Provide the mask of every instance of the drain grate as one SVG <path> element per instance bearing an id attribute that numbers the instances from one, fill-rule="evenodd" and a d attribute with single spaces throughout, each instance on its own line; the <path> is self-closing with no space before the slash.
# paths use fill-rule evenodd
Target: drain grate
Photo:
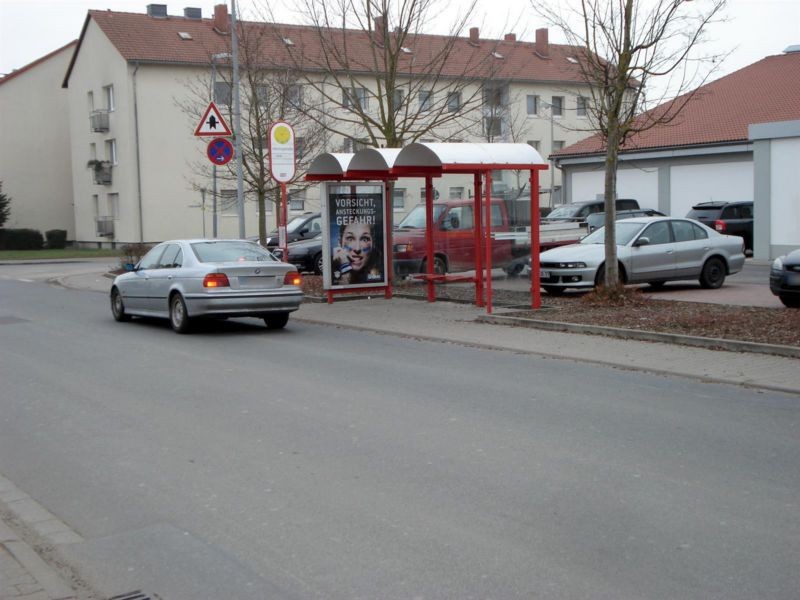
<path id="1" fill-rule="evenodd" d="M 135 591 L 119 595 L 112 597 L 107 600 L 163 600 L 160 596 L 156 595 L 150 595 L 138 590 Z"/>

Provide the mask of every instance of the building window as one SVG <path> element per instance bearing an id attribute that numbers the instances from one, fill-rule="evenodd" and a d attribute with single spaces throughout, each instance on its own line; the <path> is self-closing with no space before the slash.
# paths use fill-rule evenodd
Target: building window
<path id="1" fill-rule="evenodd" d="M 255 103 L 263 107 L 268 106 L 269 98 L 268 86 L 261 84 L 255 86 Z"/>
<path id="2" fill-rule="evenodd" d="M 219 193 L 218 212 L 224 216 L 238 216 L 238 197 L 236 189 L 221 189 Z"/>
<path id="3" fill-rule="evenodd" d="M 109 111 L 115 111 L 115 104 L 113 84 L 103 88 L 104 98 L 105 96 L 106 109 Z"/>
<path id="4" fill-rule="evenodd" d="M 295 158 L 299 161 L 305 156 L 306 148 L 306 138 L 303 136 L 295 136 Z"/>
<path id="5" fill-rule="evenodd" d="M 118 165 L 117 158 L 116 139 L 105 140 L 105 160 L 109 161 L 113 165 Z"/>
<path id="6" fill-rule="evenodd" d="M 421 90 L 419 93 L 419 110 L 422 112 L 426 112 L 432 110 L 433 98 L 433 91 L 429 90 Z"/>
<path id="7" fill-rule="evenodd" d="M 99 197 L 97 194 L 93 194 L 95 195 L 92 195 L 92 203 L 94 215 L 95 219 L 99 217 L 100 216 Z"/>
<path id="8" fill-rule="evenodd" d="M 527 98 L 527 115 L 537 115 L 539 111 L 539 95 L 527 95 L 526 100 Z"/>
<path id="9" fill-rule="evenodd" d="M 90 113 L 95 110 L 94 109 L 94 96 L 93 91 L 89 91 L 87 94 L 87 99 L 88 109 Z"/>
<path id="10" fill-rule="evenodd" d="M 453 113 L 458 112 L 461 108 L 461 92 L 449 92 L 447 98 L 447 111 Z"/>
<path id="11" fill-rule="evenodd" d="M 483 89 L 483 100 L 484 108 L 493 109 L 502 108 L 504 105 L 504 86 L 485 86 Z"/>
<path id="12" fill-rule="evenodd" d="M 288 207 L 290 211 L 305 211 L 305 190 L 290 190 L 288 197 Z"/>
<path id="13" fill-rule="evenodd" d="M 298 84 L 293 84 L 295 85 L 290 85 L 287 91 L 287 99 L 290 106 L 297 108 L 303 107 L 303 87 Z"/>
<path id="14" fill-rule="evenodd" d="M 365 139 L 344 138 L 343 143 L 343 152 L 350 153 L 354 153 L 364 148 L 369 147 L 369 142 Z"/>
<path id="15" fill-rule="evenodd" d="M 232 102 L 232 85 L 228 82 L 220 81 L 222 82 L 215 82 L 214 87 L 214 102 L 219 105 L 231 106 Z"/>
<path id="16" fill-rule="evenodd" d="M 420 191 L 420 202 L 425 202 L 426 200 L 426 188 L 421 186 Z M 432 190 L 433 195 L 433 199 L 436 200 L 439 198 L 439 194 L 438 190 L 434 187 Z"/>
<path id="17" fill-rule="evenodd" d="M 540 151 L 541 144 L 540 140 L 528 140 L 527 143 L 531 146 L 538 152 Z"/>
<path id="18" fill-rule="evenodd" d="M 449 187 L 449 199 L 464 199 L 464 187 L 459 186 L 457 187 Z"/>
<path id="19" fill-rule="evenodd" d="M 96 144 L 94 143 L 90 143 L 89 154 L 90 160 L 96 160 L 97 158 L 97 153 Z"/>
<path id="20" fill-rule="evenodd" d="M 363 88 L 353 88 L 343 89 L 343 106 L 346 108 L 354 108 L 362 110 L 368 110 L 368 98 L 367 89 Z"/>
<path id="21" fill-rule="evenodd" d="M 489 138 L 501 136 L 502 132 L 502 121 L 500 117 L 484 117 L 484 135 Z"/>
<path id="22" fill-rule="evenodd" d="M 577 116 L 582 117 L 587 117 L 588 98 L 579 96 L 577 99 L 577 107 L 576 112 Z"/>
<path id="23" fill-rule="evenodd" d="M 561 117 L 563 113 L 563 103 L 564 99 L 563 96 L 553 96 L 551 104 L 552 117 Z"/>
<path id="24" fill-rule="evenodd" d="M 392 193 L 392 201 L 394 210 L 404 210 L 405 206 L 406 188 L 393 188 Z"/>
<path id="25" fill-rule="evenodd" d="M 118 220 L 119 218 L 119 193 L 108 193 L 107 196 L 107 215 L 112 217 L 113 219 Z"/>
<path id="26" fill-rule="evenodd" d="M 564 148 L 565 142 L 561 140 L 554 140 L 552 144 L 552 152 L 556 152 L 559 151 Z"/>
<path id="27" fill-rule="evenodd" d="M 400 89 L 393 89 L 393 100 L 394 110 L 397 111 L 402 107 L 405 98 L 405 94 L 404 90 Z"/>

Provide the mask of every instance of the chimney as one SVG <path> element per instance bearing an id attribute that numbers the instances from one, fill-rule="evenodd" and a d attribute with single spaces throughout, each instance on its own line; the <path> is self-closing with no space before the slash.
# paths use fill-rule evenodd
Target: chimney
<path id="1" fill-rule="evenodd" d="M 505 34 L 504 39 L 506 41 L 514 42 L 517 40 L 516 35 L 517 34 L 512 33 L 509 33 Z"/>
<path id="2" fill-rule="evenodd" d="M 147 7 L 147 15 L 151 17 L 162 18 L 167 18 L 167 4 L 148 4 Z"/>
<path id="3" fill-rule="evenodd" d="M 469 31 L 469 43 L 476 46 L 480 45 L 479 31 L 479 27 L 472 27 Z"/>
<path id="4" fill-rule="evenodd" d="M 536 54 L 543 58 L 549 58 L 548 28 L 542 28 L 535 31 L 535 50 Z"/>
<path id="5" fill-rule="evenodd" d="M 384 16 L 379 16 L 374 18 L 374 40 L 377 45 L 382 47 L 385 42 L 385 32 L 386 24 Z"/>
<path id="6" fill-rule="evenodd" d="M 193 7 L 184 7 L 184 17 L 188 19 L 202 19 L 202 9 Z"/>
<path id="7" fill-rule="evenodd" d="M 227 4 L 219 4 L 214 6 L 213 28 L 219 33 L 226 34 L 230 32 L 230 21 Z"/>

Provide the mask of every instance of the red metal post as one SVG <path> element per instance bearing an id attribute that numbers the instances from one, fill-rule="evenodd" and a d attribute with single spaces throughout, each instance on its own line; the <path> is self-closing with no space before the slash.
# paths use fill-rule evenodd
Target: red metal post
<path id="1" fill-rule="evenodd" d="M 433 228 L 433 192 L 432 177 L 428 174 L 425 179 L 426 213 L 426 250 L 427 294 L 428 302 L 435 302 L 434 284 L 432 276 L 434 272 L 434 256 L 433 237 L 434 233 Z"/>
<path id="2" fill-rule="evenodd" d="M 485 229 L 486 261 L 485 267 L 486 275 L 486 301 L 487 313 L 491 315 L 492 309 L 492 251 L 491 228 L 491 171 L 486 170 L 485 173 Z"/>
<path id="3" fill-rule="evenodd" d="M 392 237 L 393 225 L 393 200 L 391 193 L 391 189 L 388 181 L 384 181 L 385 199 L 385 243 L 388 255 L 386 258 L 387 270 L 386 276 L 387 286 L 385 290 L 385 299 L 391 299 L 393 295 L 393 241 Z"/>
<path id="4" fill-rule="evenodd" d="M 532 309 L 539 309 L 541 305 L 540 264 L 539 252 L 540 254 L 540 238 L 539 221 L 540 217 L 539 202 L 539 171 L 536 169 L 532 169 L 529 183 L 531 192 L 530 206 L 531 224 L 531 289 Z"/>
<path id="5" fill-rule="evenodd" d="M 482 193 L 481 174 L 475 171 L 474 176 L 474 192 L 473 213 L 475 257 L 475 283 L 476 305 L 480 307 L 484 307 L 483 290 L 483 268 L 482 249 L 481 206 Z"/>

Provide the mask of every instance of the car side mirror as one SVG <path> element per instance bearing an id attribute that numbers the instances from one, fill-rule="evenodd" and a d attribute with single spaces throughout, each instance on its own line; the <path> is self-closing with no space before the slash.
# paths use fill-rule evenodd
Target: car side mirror
<path id="1" fill-rule="evenodd" d="M 634 247 L 636 247 L 650 245 L 650 239 L 647 237 L 641 237 L 634 242 Z"/>
<path id="2" fill-rule="evenodd" d="M 298 233 L 302 236 L 305 236 L 309 231 L 308 227 L 304 227 L 300 229 Z"/>

